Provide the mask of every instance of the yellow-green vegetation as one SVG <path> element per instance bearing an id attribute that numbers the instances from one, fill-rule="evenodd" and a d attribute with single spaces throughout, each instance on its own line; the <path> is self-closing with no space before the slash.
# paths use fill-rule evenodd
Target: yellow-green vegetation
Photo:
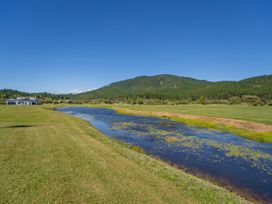
<path id="1" fill-rule="evenodd" d="M 253 132 L 245 129 L 237 128 L 233 126 L 229 125 L 226 125 L 215 123 L 211 121 L 206 121 L 194 119 L 180 118 L 175 117 L 171 117 L 169 118 L 178 122 L 186 123 L 186 124 L 204 127 L 212 129 L 215 129 L 224 131 L 228 132 L 244 137 L 248 139 L 253 140 L 260 142 L 263 142 L 272 143 L 272 132 Z"/>
<path id="2" fill-rule="evenodd" d="M 132 150 L 137 152 L 140 153 L 144 153 L 144 151 L 141 147 L 132 145 L 133 146 L 129 146 L 131 150 L 132 148 Z"/>
<path id="3" fill-rule="evenodd" d="M 173 136 L 168 136 L 170 137 L 166 137 L 165 140 L 166 142 L 171 143 L 179 141 L 179 139 L 178 138 Z"/>
<path id="4" fill-rule="evenodd" d="M 20 107 L 0 106 L 0 197 L 2 203 L 99 203 L 200 203 L 243 203 L 247 202 L 229 191 L 160 162 L 136 151 L 103 135 L 85 121 L 65 114 L 43 109 L 39 107 Z"/>
<path id="5" fill-rule="evenodd" d="M 109 106 L 117 108 L 129 109 L 133 110 L 152 111 L 161 112 L 178 113 L 194 115 L 198 115 L 218 117 L 246 120 L 256 122 L 267 124 L 272 124 L 272 106 L 260 106 L 238 105 L 201 105 L 197 104 L 185 105 L 174 105 L 176 106 L 170 105 L 125 105 L 121 104 L 119 105 L 105 105 L 106 107 Z"/>
<path id="6" fill-rule="evenodd" d="M 135 126 L 137 124 L 130 122 L 114 122 L 113 124 L 113 128 L 117 130 L 122 129 L 124 129 Z"/>
<path id="7" fill-rule="evenodd" d="M 114 122 L 112 128 L 118 130 L 124 130 L 128 129 L 131 133 L 134 133 L 138 135 L 139 136 L 157 135 L 157 137 L 164 136 L 166 136 L 172 133 L 170 132 L 165 130 L 157 129 L 159 128 L 154 128 L 152 125 L 140 124 L 132 122 Z M 134 129 L 135 128 L 137 129 Z"/>
<path id="8" fill-rule="evenodd" d="M 228 157 L 237 157 L 237 158 L 246 160 L 250 161 L 251 165 L 261 170 L 266 172 L 270 175 L 272 175 L 271 171 L 263 161 L 266 160 L 270 160 L 270 162 L 272 158 L 271 154 L 265 153 L 263 153 L 259 151 L 254 150 L 247 146 L 248 147 L 233 144 L 220 142 L 214 140 L 206 139 L 202 138 L 202 139 L 198 138 L 195 136 L 184 136 L 176 135 L 178 136 L 174 136 L 166 137 L 164 140 L 168 143 L 173 143 L 175 144 L 171 147 L 181 147 L 181 149 L 179 149 L 175 148 L 175 151 L 183 151 L 193 152 L 196 154 L 203 149 L 204 146 L 209 146 L 217 149 L 224 152 L 225 156 Z"/>

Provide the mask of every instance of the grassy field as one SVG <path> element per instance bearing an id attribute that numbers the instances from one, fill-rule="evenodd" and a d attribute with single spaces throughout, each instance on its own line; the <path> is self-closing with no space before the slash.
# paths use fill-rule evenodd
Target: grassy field
<path id="1" fill-rule="evenodd" d="M 113 107 L 121 108 L 125 108 L 134 110 L 153 111 L 160 111 L 174 113 L 178 113 L 196 115 L 219 117 L 236 119 L 245 120 L 262 123 L 267 124 L 272 124 L 272 106 L 259 106 L 237 105 L 205 105 L 194 104 L 190 105 L 175 105 L 177 106 L 169 105 L 114 105 Z"/>
<path id="2" fill-rule="evenodd" d="M 154 159 L 134 151 L 123 144 L 115 141 L 105 136 L 92 127 L 86 122 L 80 119 L 60 113 L 38 107 L 16 107 L 0 106 L 0 203 L 78 203 L 180 203 L 240 203 L 247 202 L 222 188 L 216 186 L 202 179 L 197 178 Z"/>

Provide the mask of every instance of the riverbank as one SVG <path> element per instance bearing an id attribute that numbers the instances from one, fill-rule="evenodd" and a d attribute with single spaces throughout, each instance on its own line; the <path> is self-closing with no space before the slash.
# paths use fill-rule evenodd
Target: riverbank
<path id="1" fill-rule="evenodd" d="M 206 116 L 220 118 L 226 118 L 253 122 L 270 125 L 272 125 L 272 106 L 252 106 L 243 104 L 239 105 L 231 105 L 213 104 L 203 105 L 197 104 L 175 105 L 139 105 L 117 104 L 111 105 L 112 106 L 124 109 L 139 110 L 145 111 L 162 112 L 175 113 L 192 115 L 199 116 Z"/>
<path id="2" fill-rule="evenodd" d="M 127 114 L 167 118 L 190 125 L 192 125 L 214 129 L 228 132 L 259 142 L 272 143 L 272 107 L 268 106 L 259 106 L 259 107 L 243 105 L 178 105 L 174 106 L 164 105 L 144 105 L 110 104 L 102 104 L 92 105 L 88 104 L 74 105 L 47 105 L 44 107 L 51 108 L 69 106 L 101 107 L 113 109 L 120 113 Z"/>
<path id="3" fill-rule="evenodd" d="M 68 202 L 100 202 L 125 203 L 132 202 L 145 203 L 178 203 L 182 200 L 185 203 L 246 203 L 247 201 L 228 191 L 209 182 L 186 173 L 140 153 L 134 151 L 102 134 L 83 120 L 64 114 L 44 109 L 40 107 L 16 107 L 0 106 L 0 196 L 3 202 L 15 203 Z"/>

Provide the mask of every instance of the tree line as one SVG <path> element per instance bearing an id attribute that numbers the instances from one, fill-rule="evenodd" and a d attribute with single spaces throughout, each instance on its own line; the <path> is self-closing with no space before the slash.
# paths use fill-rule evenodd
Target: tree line
<path id="1" fill-rule="evenodd" d="M 17 91 L 17 90 L 4 89 L 0 91 L 0 103 L 5 105 L 6 99 L 10 98 L 25 97 L 36 97 L 40 104 L 59 104 L 63 103 L 72 104 L 86 104 L 84 103 L 97 104 L 103 103 L 110 104 L 119 103 L 132 104 L 136 104 L 140 105 L 144 104 L 149 105 L 155 105 L 166 104 L 170 105 L 189 104 L 204 104 L 202 105 L 211 104 L 227 104 L 231 105 L 236 104 L 246 104 L 256 106 L 268 105 L 272 106 L 272 100 L 265 97 L 261 97 L 256 95 L 242 95 L 240 96 L 226 95 L 223 97 L 214 97 L 202 95 L 198 96 L 188 96 L 186 97 L 161 95 L 153 94 L 139 95 L 123 97 L 119 96 L 111 97 L 98 97 L 91 99 L 81 99 L 74 96 L 76 95 L 72 95 L 45 93 L 29 93 Z"/>

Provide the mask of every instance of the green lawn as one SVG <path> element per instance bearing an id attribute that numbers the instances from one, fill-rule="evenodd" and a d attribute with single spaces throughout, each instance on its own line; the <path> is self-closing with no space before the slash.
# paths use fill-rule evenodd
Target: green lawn
<path id="1" fill-rule="evenodd" d="M 193 104 L 191 105 L 175 105 L 177 106 L 169 105 L 113 105 L 113 107 L 128 108 L 128 109 L 137 110 L 152 111 L 156 111 L 176 113 L 181 113 L 185 114 L 198 115 L 211 116 L 228 118 L 246 120 L 262 123 L 268 124 L 272 124 L 272 106 L 259 106 L 237 105 L 203 105 Z"/>
<path id="2" fill-rule="evenodd" d="M 105 136 L 92 127 L 86 122 L 80 119 L 60 113 L 36 107 L 16 107 L 0 106 L 0 203 L 88 203 L 241 203 L 245 201 L 233 194 L 202 179 L 197 178 L 130 149 L 125 145 L 117 142 Z"/>

